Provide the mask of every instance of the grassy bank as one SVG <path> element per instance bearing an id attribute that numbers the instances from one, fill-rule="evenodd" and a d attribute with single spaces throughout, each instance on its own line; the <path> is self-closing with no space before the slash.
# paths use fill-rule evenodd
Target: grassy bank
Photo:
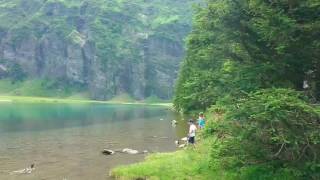
<path id="1" fill-rule="evenodd" d="M 279 170 L 275 169 L 272 167 L 264 165 L 256 165 L 239 168 L 233 168 L 227 169 L 223 166 L 223 162 L 218 159 L 212 161 L 211 155 L 216 152 L 211 149 L 213 141 L 208 140 L 199 143 L 195 149 L 189 148 L 171 153 L 161 153 L 149 155 L 144 162 L 139 163 L 127 166 L 121 166 L 114 169 L 110 172 L 110 175 L 117 180 L 298 180 L 291 171 Z"/>
<path id="2" fill-rule="evenodd" d="M 116 167 L 110 171 L 110 176 L 117 180 L 258 180 L 294 180 L 299 179 L 294 172 L 289 169 L 274 166 L 268 162 L 248 165 L 243 166 L 239 165 L 239 159 L 235 159 L 231 156 L 224 156 L 226 150 L 231 153 L 234 149 L 226 149 L 224 144 L 229 140 L 225 139 L 225 143 L 215 135 L 208 135 L 209 126 L 207 129 L 200 133 L 198 135 L 197 143 L 195 148 L 189 147 L 170 153 L 160 153 L 152 154 L 146 157 L 145 161 L 130 165 Z M 212 118 L 208 118 L 211 122 Z"/>
<path id="3" fill-rule="evenodd" d="M 62 87 L 60 87 L 54 81 L 39 79 L 28 80 L 22 81 L 12 82 L 12 80 L 8 79 L 1 79 L 0 82 L 0 94 L 2 95 L 15 96 L 26 96 L 47 97 L 59 97 L 63 98 L 75 95 L 75 94 L 80 98 L 87 98 L 89 97 L 87 93 L 85 93 L 85 89 L 84 89 L 80 87 L 75 87 L 66 85 Z"/>
<path id="4" fill-rule="evenodd" d="M 10 79 L 0 79 L 0 102 L 13 102 L 36 103 L 91 103 L 114 104 L 128 104 L 149 105 L 172 106 L 171 100 L 163 100 L 159 98 L 153 96 L 149 97 L 142 101 L 138 101 L 133 98 L 128 94 L 124 93 L 116 96 L 108 101 L 103 101 L 91 100 L 88 91 L 79 87 L 71 87 L 67 86 L 64 88 L 58 88 L 54 86 L 54 81 L 44 80 L 38 79 L 21 81 L 13 83 Z"/>
<path id="5" fill-rule="evenodd" d="M 144 162 L 139 163 L 127 166 L 123 166 L 115 168 L 110 172 L 111 176 L 117 179 L 125 180 L 138 179 L 162 180 L 187 179 L 207 180 L 214 175 L 209 169 L 209 157 L 208 147 L 210 143 L 208 140 L 198 144 L 196 148 L 189 147 L 183 150 L 181 150 L 171 153 L 159 153 L 153 154 L 148 156 Z"/>
<path id="6" fill-rule="evenodd" d="M 1 102 L 12 103 L 89 103 L 108 104 L 126 104 L 131 105 L 129 104 L 136 105 L 145 105 L 164 106 L 170 107 L 173 105 L 170 103 L 160 103 L 154 102 L 150 103 L 144 102 L 135 101 L 129 102 L 117 100 L 107 101 L 99 101 L 86 99 L 82 99 L 64 98 L 65 99 L 59 98 L 52 98 L 42 97 L 22 96 L 0 96 L 0 104 Z"/>

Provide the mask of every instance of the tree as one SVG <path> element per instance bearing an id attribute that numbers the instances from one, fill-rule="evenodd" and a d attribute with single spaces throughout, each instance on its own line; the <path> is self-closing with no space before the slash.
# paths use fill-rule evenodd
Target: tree
<path id="1" fill-rule="evenodd" d="M 215 134 L 219 137 L 222 144 L 221 148 L 218 153 L 212 153 L 212 160 L 217 159 L 225 165 L 222 166 L 228 166 L 234 168 L 263 165 L 265 167 L 273 167 L 277 170 L 294 170 L 296 176 L 305 179 L 318 179 L 320 176 L 319 171 L 320 155 L 320 114 L 318 109 L 310 104 L 307 97 L 293 90 L 283 89 L 264 89 L 250 94 L 232 103 L 233 104 L 215 106 L 211 111 L 218 113 L 224 112 L 222 118 L 213 127 Z"/>
<path id="2" fill-rule="evenodd" d="M 302 90 L 303 81 L 308 79 L 312 87 L 310 95 L 319 101 L 320 97 L 320 55 L 318 50 L 320 46 L 320 15 L 320 2 L 312 0 L 300 1 L 279 0 L 275 1 L 255 0 L 208 0 L 205 7 L 198 7 L 194 20 L 193 30 L 187 40 L 187 55 L 181 70 L 176 89 L 176 96 L 174 102 L 176 108 L 181 110 L 206 109 L 216 102 L 219 98 L 230 95 L 239 96 L 261 88 L 280 87 L 291 88 Z"/>

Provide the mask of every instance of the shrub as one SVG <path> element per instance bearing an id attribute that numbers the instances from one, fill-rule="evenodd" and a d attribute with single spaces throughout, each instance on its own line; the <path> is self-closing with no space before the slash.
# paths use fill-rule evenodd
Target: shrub
<path id="1" fill-rule="evenodd" d="M 307 99 L 300 93 L 292 90 L 284 89 L 267 89 L 258 91 L 236 101 L 235 103 L 224 106 L 216 106 L 211 109 L 215 112 L 224 113 L 222 120 L 218 121 L 211 127 L 223 143 L 219 149 L 219 153 L 213 153 L 213 159 L 221 159 L 220 163 L 226 167 L 232 167 L 247 166 L 260 164 L 270 164 L 274 167 L 280 168 L 299 169 L 296 175 L 314 179 L 319 177 L 319 156 L 320 148 L 319 144 L 320 140 L 320 115 L 315 106 L 310 105 Z"/>

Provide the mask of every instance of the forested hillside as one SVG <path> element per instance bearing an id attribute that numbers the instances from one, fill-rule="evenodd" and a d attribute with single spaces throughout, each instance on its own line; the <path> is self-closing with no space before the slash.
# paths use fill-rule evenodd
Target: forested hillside
<path id="1" fill-rule="evenodd" d="M 209 145 L 211 172 L 222 170 L 226 172 L 223 179 L 319 179 L 320 166 L 320 116 L 318 104 L 320 100 L 320 2 L 312 0 L 299 1 L 291 0 L 266 1 L 260 0 L 209 0 L 206 7 L 199 8 L 194 20 L 194 27 L 188 38 L 188 45 L 187 56 L 183 64 L 176 89 L 175 106 L 178 110 L 186 112 L 197 110 L 208 110 L 208 126 L 203 135 L 208 139 L 216 139 Z"/>
<path id="2" fill-rule="evenodd" d="M 0 79 L 1 93 L 16 95 L 56 96 L 67 96 L 77 92 L 89 92 L 89 97 L 94 99 L 105 100 L 121 94 L 128 94 L 137 99 L 141 99 L 152 96 L 156 96 L 165 99 L 171 99 L 173 92 L 173 88 L 180 62 L 184 55 L 184 45 L 183 40 L 191 28 L 191 4 L 197 1 L 184 0 L 178 1 L 168 0 L 59 0 L 0 0 Z"/>
<path id="3" fill-rule="evenodd" d="M 255 180 L 260 179 L 281 180 L 320 179 L 320 113 L 319 109 L 320 89 L 320 1 L 314 0 L 207 0 L 205 5 L 198 7 L 194 19 L 193 29 L 187 40 L 187 53 L 179 75 L 174 102 L 175 107 L 178 111 L 191 113 L 190 116 L 197 117 L 199 111 L 206 111 L 206 126 L 204 130 L 198 130 L 196 137 L 196 145 L 174 153 L 168 154 L 152 155 L 145 162 L 127 167 L 118 168 L 111 172 L 116 177 L 126 178 L 159 177 L 163 179 L 214 179 Z"/>
<path id="4" fill-rule="evenodd" d="M 320 100 L 320 31 L 320 16 L 319 2 L 312 0 L 303 1 L 287 0 L 272 1 L 252 0 L 218 1 L 209 1 L 208 7 L 200 10 L 194 18 L 194 28 L 188 39 L 188 47 L 187 56 L 181 71 L 176 93 L 175 104 L 178 109 L 188 110 L 197 109 L 205 109 L 227 96 L 238 97 L 257 90 L 274 87 L 290 88 L 297 90 L 303 90 L 303 86 L 310 97 L 315 101 Z"/>

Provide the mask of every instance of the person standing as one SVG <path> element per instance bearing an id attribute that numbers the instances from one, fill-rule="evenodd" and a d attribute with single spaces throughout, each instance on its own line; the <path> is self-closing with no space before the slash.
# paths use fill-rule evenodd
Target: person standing
<path id="1" fill-rule="evenodd" d="M 189 121 L 189 128 L 188 139 L 188 143 L 194 145 L 195 143 L 195 139 L 197 127 L 196 126 L 194 123 L 194 122 L 191 118 Z"/>
<path id="2" fill-rule="evenodd" d="M 198 125 L 199 129 L 203 129 L 205 126 L 205 120 L 203 112 L 200 112 L 199 115 L 198 121 Z"/>

